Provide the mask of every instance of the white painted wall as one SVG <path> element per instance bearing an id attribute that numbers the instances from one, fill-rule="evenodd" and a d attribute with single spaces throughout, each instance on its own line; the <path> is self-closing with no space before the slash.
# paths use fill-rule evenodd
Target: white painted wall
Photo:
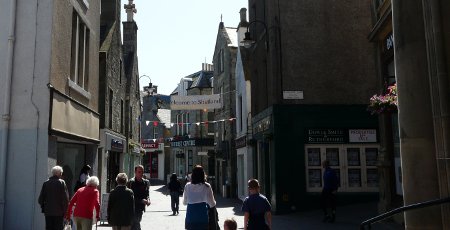
<path id="1" fill-rule="evenodd" d="M 53 1 L 41 1 L 33 0 L 21 1 L 17 0 L 16 21 L 11 99 L 10 121 L 6 168 L 5 201 L 3 220 L 4 224 L 0 229 L 44 229 L 45 220 L 37 201 L 42 184 L 49 177 L 49 165 L 55 165 L 55 160 L 48 159 L 48 148 L 49 94 L 49 90 L 46 85 L 49 81 L 50 72 Z M 13 0 L 4 0 L 0 9 L 0 53 L 7 54 L 8 32 L 10 26 L 10 5 Z M 5 82 L 7 55 L 0 55 L 0 82 Z M 0 84 L 0 98 L 4 98 L 5 88 L 6 84 Z M 4 114 L 4 101 L 0 99 L 0 113 Z M 4 135 L 5 130 L 0 130 L 0 135 Z"/>

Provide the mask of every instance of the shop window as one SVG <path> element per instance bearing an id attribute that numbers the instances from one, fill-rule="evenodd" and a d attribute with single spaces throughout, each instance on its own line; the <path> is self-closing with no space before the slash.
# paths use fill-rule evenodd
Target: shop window
<path id="1" fill-rule="evenodd" d="M 326 159 L 330 162 L 330 166 L 337 174 L 339 181 L 339 192 L 378 192 L 378 172 L 377 168 L 378 146 L 371 144 L 364 145 L 346 144 L 333 145 L 327 144 L 315 144 L 305 146 L 306 181 L 307 191 L 310 192 L 321 192 L 323 184 L 323 176 L 324 170 L 321 165 L 322 161 Z"/>

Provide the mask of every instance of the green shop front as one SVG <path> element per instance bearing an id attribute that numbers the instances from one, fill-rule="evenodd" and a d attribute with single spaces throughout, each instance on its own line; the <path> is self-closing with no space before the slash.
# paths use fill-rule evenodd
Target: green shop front
<path id="1" fill-rule="evenodd" d="M 254 159 L 254 174 L 260 181 L 262 185 L 262 191 L 269 199 L 276 213 L 285 213 L 290 211 L 315 209 L 319 208 L 320 193 L 323 185 L 322 177 L 323 173 L 321 162 L 326 159 L 330 161 L 331 167 L 337 172 L 340 182 L 338 193 L 338 205 L 360 202 L 374 201 L 378 199 L 378 175 L 377 164 L 379 148 L 378 125 L 378 119 L 366 110 L 366 105 L 276 105 L 254 116 L 252 121 L 253 129 L 253 141 L 257 150 Z"/>

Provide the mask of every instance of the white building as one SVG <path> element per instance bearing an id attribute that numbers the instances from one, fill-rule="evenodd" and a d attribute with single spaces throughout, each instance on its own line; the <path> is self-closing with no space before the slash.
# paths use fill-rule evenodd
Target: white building
<path id="1" fill-rule="evenodd" d="M 236 139 L 237 161 L 237 177 L 238 197 L 243 199 L 248 195 L 247 186 L 247 181 L 253 177 L 253 155 L 251 143 L 252 132 L 251 117 L 251 86 L 250 80 L 246 78 L 244 69 L 245 69 L 246 48 L 239 44 L 239 48 L 237 53 L 236 68 L 236 125 Z M 248 23 L 246 19 L 246 9 L 242 8 L 240 12 L 241 16 L 241 20 L 238 27 L 237 33 L 238 41 L 242 41 L 247 30 Z"/>
<path id="2" fill-rule="evenodd" d="M 49 1 L 27 0 L 3 0 L 0 9 L 0 52 L 7 55 L 0 55 L 0 112 L 2 116 L 0 130 L 0 229 L 44 229 L 45 218 L 37 201 L 43 183 L 49 177 L 51 168 L 56 165 L 63 166 L 65 179 L 68 185 L 68 190 L 73 192 L 73 185 L 68 181 L 76 179 L 83 164 L 90 164 L 92 168 L 91 173 L 95 174 L 98 170 L 97 149 L 99 142 L 98 81 L 100 1 Z"/>

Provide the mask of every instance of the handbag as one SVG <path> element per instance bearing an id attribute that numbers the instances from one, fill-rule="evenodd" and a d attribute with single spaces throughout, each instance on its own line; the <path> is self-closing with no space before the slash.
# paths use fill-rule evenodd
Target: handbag
<path id="1" fill-rule="evenodd" d="M 64 227 L 63 230 L 72 230 L 70 223 L 71 222 L 67 222 Z"/>

